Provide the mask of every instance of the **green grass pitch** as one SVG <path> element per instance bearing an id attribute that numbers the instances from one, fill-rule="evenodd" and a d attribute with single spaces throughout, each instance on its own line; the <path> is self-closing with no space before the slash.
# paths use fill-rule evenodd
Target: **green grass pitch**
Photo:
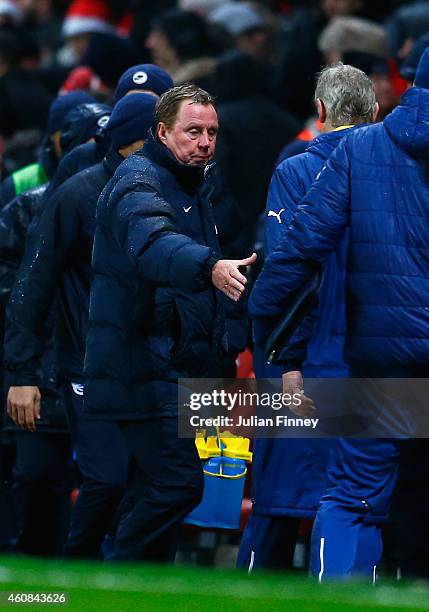
<path id="1" fill-rule="evenodd" d="M 68 592 L 70 601 L 65 605 L 25 604 L 14 604 L 2 605 L 2 609 L 44 609 L 89 612 L 97 611 L 142 612 L 316 612 L 392 611 L 429 610 L 429 586 L 393 583 L 380 583 L 374 587 L 367 584 L 355 583 L 319 585 L 301 576 L 284 574 L 256 573 L 251 576 L 235 570 L 222 570 L 179 567 L 160 567 L 144 565 L 85 563 L 37 560 L 30 558 L 5 557 L 0 559 L 0 589 L 4 601 L 6 591 L 25 593 L 48 592 Z"/>

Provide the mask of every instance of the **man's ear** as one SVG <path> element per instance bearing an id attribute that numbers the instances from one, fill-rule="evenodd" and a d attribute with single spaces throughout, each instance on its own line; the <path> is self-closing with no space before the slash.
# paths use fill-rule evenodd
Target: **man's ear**
<path id="1" fill-rule="evenodd" d="M 159 122 L 157 125 L 156 131 L 157 135 L 158 138 L 161 143 L 166 144 L 167 136 L 166 138 L 167 128 L 164 122 Z"/>
<path id="2" fill-rule="evenodd" d="M 375 122 L 377 118 L 379 110 L 379 106 L 378 102 L 376 102 L 373 111 L 372 118 L 372 122 Z"/>
<path id="3" fill-rule="evenodd" d="M 316 108 L 319 122 L 323 124 L 326 122 L 327 115 L 326 110 L 326 108 L 324 103 L 320 98 L 316 98 Z"/>

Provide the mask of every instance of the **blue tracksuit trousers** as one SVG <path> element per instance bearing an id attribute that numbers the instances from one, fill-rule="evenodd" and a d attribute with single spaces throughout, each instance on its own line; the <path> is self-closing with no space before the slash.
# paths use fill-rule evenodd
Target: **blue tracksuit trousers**
<path id="1" fill-rule="evenodd" d="M 380 439 L 349 439 L 341 438 L 334 441 L 328 466 L 328 486 L 322 498 L 313 528 L 310 573 L 321 581 L 332 578 L 339 579 L 346 579 L 352 576 L 360 575 L 374 580 L 382 552 L 381 525 L 387 518 L 390 502 L 397 476 L 400 440 Z"/>

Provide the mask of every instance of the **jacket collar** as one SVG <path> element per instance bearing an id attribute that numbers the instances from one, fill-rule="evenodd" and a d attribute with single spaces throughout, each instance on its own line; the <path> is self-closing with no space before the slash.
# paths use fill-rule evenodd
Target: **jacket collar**
<path id="1" fill-rule="evenodd" d="M 113 147 L 109 147 L 109 148 L 103 160 L 104 169 L 105 168 L 109 175 L 113 176 L 118 166 L 123 162 L 125 158 L 118 153 Z"/>
<path id="2" fill-rule="evenodd" d="M 153 162 L 168 170 L 176 179 L 184 190 L 188 192 L 192 192 L 199 188 L 204 181 L 205 175 L 205 167 L 201 166 L 195 166 L 184 164 L 176 159 L 169 149 L 159 142 L 151 129 L 148 134 L 144 147 L 139 153 L 150 159 Z"/>

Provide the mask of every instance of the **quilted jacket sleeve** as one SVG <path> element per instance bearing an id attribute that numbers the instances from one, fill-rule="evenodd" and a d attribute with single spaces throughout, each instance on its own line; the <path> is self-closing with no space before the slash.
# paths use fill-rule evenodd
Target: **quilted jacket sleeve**
<path id="1" fill-rule="evenodd" d="M 118 200 L 113 223 L 113 230 L 118 241 L 130 260 L 135 264 L 142 278 L 156 283 L 177 287 L 183 290 L 196 292 L 209 288 L 211 281 L 211 271 L 214 263 L 222 257 L 208 247 L 197 243 L 192 238 L 177 232 L 172 208 L 159 194 L 154 187 L 141 183 Z"/>

